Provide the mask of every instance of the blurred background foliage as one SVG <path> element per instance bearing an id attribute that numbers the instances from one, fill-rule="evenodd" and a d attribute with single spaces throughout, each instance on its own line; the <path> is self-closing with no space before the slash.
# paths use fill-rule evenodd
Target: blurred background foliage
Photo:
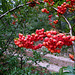
<path id="1" fill-rule="evenodd" d="M 59 23 L 55 25 L 57 27 L 55 28 L 59 30 L 59 32 L 64 32 L 68 33 L 69 31 L 68 26 L 64 20 L 63 18 L 55 17 L 57 14 L 55 11 L 51 11 L 49 10 L 54 10 L 48 7 L 47 8 L 50 12 L 49 14 L 43 13 L 41 11 L 42 7 L 43 8 L 47 6 L 43 3 L 39 3 L 41 4 L 39 6 L 37 3 L 35 7 L 28 7 L 30 6 L 25 4 L 30 0 L 0 0 L 0 16 L 1 16 L 7 12 L 10 12 L 1 18 L 0 19 L 0 61 L 2 61 L 4 64 L 4 62 L 8 62 L 10 63 L 9 66 L 6 66 L 6 67 L 3 65 L 4 66 L 0 65 L 0 72 L 2 75 L 4 71 L 5 73 L 8 69 L 7 68 L 8 68 L 10 69 L 8 70 L 13 70 L 13 72 L 10 71 L 10 73 L 12 75 L 14 75 L 17 70 L 19 72 L 15 74 L 18 75 L 19 75 L 20 71 L 21 71 L 22 74 L 22 70 L 21 70 L 17 68 L 16 70 L 16 67 L 18 63 L 18 61 L 16 57 L 14 55 L 13 57 L 8 55 L 5 56 L 4 53 L 5 52 L 8 50 L 10 50 L 12 53 L 14 50 L 15 49 L 19 50 L 18 49 L 15 45 L 14 42 L 14 40 L 17 36 L 18 38 L 18 34 L 21 33 L 25 35 L 33 33 L 35 33 L 36 29 L 39 29 L 44 28 L 45 30 L 45 31 L 53 29 L 51 25 L 49 25 L 50 21 L 49 23 L 48 15 L 53 15 L 52 19 L 51 17 L 52 21 L 52 22 L 57 19 L 59 20 Z M 75 11 L 73 14 L 68 12 L 67 10 L 67 13 L 64 14 L 70 22 L 72 26 L 75 24 Z M 54 0 L 55 2 L 54 7 L 58 7 L 57 6 L 62 4 L 65 0 Z M 73 28 L 73 35 L 75 35 L 75 25 Z M 20 5 L 24 5 L 18 8 L 16 7 L 18 6 Z M 9 11 L 12 9 L 15 8 L 15 10 L 13 11 Z M 6 58 L 2 60 L 1 56 L 2 57 Z M 28 68 L 27 68 L 25 72 L 28 71 Z M 40 72 L 36 72 L 34 75 L 36 74 L 37 75 L 37 73 L 38 73 Z M 13 47 L 14 49 L 10 48 Z M 11 64 L 15 63 L 14 64 L 14 65 Z M 31 69 L 30 67 L 29 71 Z M 11 67 L 11 69 L 9 68 Z"/>

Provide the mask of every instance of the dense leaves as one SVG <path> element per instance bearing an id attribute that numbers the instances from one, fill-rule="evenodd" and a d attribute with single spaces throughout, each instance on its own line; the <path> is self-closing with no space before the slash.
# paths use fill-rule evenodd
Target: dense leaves
<path id="1" fill-rule="evenodd" d="M 39 71 L 35 70 L 35 68 L 35 66 L 33 69 L 32 65 L 30 68 L 30 66 L 26 66 L 21 69 L 20 68 L 20 61 L 17 59 L 20 58 L 19 55 L 21 52 L 24 53 L 25 53 L 25 48 L 24 49 L 20 48 L 19 49 L 16 45 L 15 47 L 14 41 L 15 37 L 17 39 L 19 38 L 17 38 L 19 33 L 21 33 L 25 36 L 27 35 L 31 35 L 31 33 L 33 33 L 38 29 L 44 28 L 46 33 L 47 30 L 52 30 L 50 29 L 55 28 L 56 31 L 58 29 L 59 32 L 64 32 L 69 33 L 69 29 L 67 23 L 63 20 L 65 19 L 61 18 L 60 11 L 63 11 L 64 12 L 64 16 L 69 20 L 70 20 L 71 26 L 72 24 L 73 35 L 75 35 L 75 13 L 73 8 L 72 10 L 70 6 L 69 10 L 70 11 L 66 10 L 66 7 L 60 10 L 60 8 L 63 7 L 63 6 L 60 5 L 66 0 L 58 0 L 60 1 L 55 0 L 55 5 L 53 1 L 54 0 L 51 0 L 51 4 L 50 2 L 47 1 L 49 0 L 44 0 L 44 2 L 48 2 L 49 3 L 45 3 L 32 1 L 29 3 L 28 4 L 29 0 L 0 0 L 0 62 L 1 60 L 0 65 L 0 74 L 7 75 L 15 75 L 13 74 L 20 75 L 24 74 L 27 75 L 31 75 L 32 72 L 32 75 L 47 75 L 49 72 L 46 73 L 44 69 L 40 74 L 40 71 Z M 40 52 L 33 51 L 33 57 L 27 57 L 26 54 L 24 54 L 27 58 L 23 61 L 23 67 L 24 65 L 29 60 L 31 60 L 37 64 L 37 61 L 39 61 L 39 62 L 43 60 L 47 60 L 41 57 Z M 56 11 L 52 8 L 47 5 L 50 4 L 52 6 L 56 7 L 59 5 L 60 6 L 62 7 L 59 7 L 57 8 L 59 8 L 58 12 L 59 13 L 59 17 L 57 14 L 57 11 Z M 64 75 L 71 74 L 69 75 L 73 74 L 72 75 L 74 74 L 74 72 L 70 70 L 72 69 L 68 70 L 72 72 L 67 72 L 63 73 Z M 47 54 L 45 53 L 51 53 L 46 49 L 41 51 L 45 52 L 44 53 L 43 55 Z M 53 75 L 54 74 L 61 75 L 62 71 L 61 73 L 62 69 L 59 73 L 49 73 Z M 18 56 L 13 56 L 13 54 L 14 52 L 18 54 Z M 72 9 L 73 7 L 74 9 L 74 2 L 73 4 L 71 0 Z M 47 34 L 47 37 L 50 37 L 50 34 Z M 42 47 L 41 43 L 38 47 Z M 69 0 L 66 1 L 70 4 Z M 39 39 L 43 40 L 42 37 Z M 73 41 L 74 41 L 72 37 L 71 39 Z M 57 52 L 60 53 L 60 50 Z M 42 13 L 42 12 L 45 12 L 46 13 Z M 45 11 L 43 9 L 44 7 Z M 41 13 L 41 10 L 42 8 L 42 11 Z M 34 73 L 34 70 L 36 71 Z M 69 69 L 68 67 L 67 69 Z"/>

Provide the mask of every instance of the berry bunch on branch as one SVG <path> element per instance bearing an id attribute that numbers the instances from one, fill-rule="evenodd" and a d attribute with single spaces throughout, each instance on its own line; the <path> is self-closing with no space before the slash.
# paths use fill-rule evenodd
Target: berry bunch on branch
<path id="1" fill-rule="evenodd" d="M 44 32 L 44 28 L 43 28 L 39 30 L 37 28 L 36 33 L 37 34 L 32 33 L 31 35 L 27 35 L 27 36 L 26 38 L 23 34 L 19 33 L 19 38 L 14 40 L 15 44 L 20 47 L 28 48 L 36 50 L 37 49 L 41 48 L 42 46 L 46 46 L 44 47 L 48 48 L 48 50 L 52 53 L 57 53 L 55 52 L 60 53 L 60 49 L 61 49 L 63 45 L 65 45 L 69 46 L 73 44 L 72 41 L 75 41 L 75 36 L 72 36 L 72 38 L 69 34 L 68 36 L 62 33 L 57 33 L 56 31 L 52 31 L 54 30 Z M 42 44 L 40 43 L 36 46 L 35 47 L 34 42 L 36 42 L 40 40 L 44 42 Z"/>
<path id="2" fill-rule="evenodd" d="M 27 2 L 27 6 L 28 4 L 31 8 L 32 7 L 36 6 L 36 4 L 41 4 L 37 1 L 39 0 L 29 0 L 29 2 Z"/>
<path id="3" fill-rule="evenodd" d="M 45 0 L 43 1 L 49 5 L 46 7 L 49 7 L 53 9 L 57 12 L 59 18 L 60 17 L 64 17 L 62 18 L 66 21 L 70 31 L 69 30 L 70 36 L 74 36 L 71 34 L 73 33 L 71 24 L 70 23 L 64 15 L 64 13 L 68 12 L 66 11 L 73 12 L 75 11 L 75 0 L 66 0 L 66 2 L 62 2 L 64 3 L 60 5 L 62 6 L 57 6 L 57 8 L 53 7 L 54 6 L 49 4 L 52 3 L 54 1 L 52 0 Z M 74 42 L 71 43 L 73 43 L 72 48 L 74 55 L 75 53 Z M 48 23 L 54 28 L 56 28 L 56 26 L 51 23 Z M 58 23 L 58 20 L 54 20 L 53 23 L 56 24 Z M 51 18 L 49 18 L 49 21 L 52 22 Z M 51 11 L 53 10 L 49 10 L 49 12 Z M 41 11 L 43 12 L 42 9 Z M 49 2 L 50 2 L 51 3 L 49 3 Z M 46 9 L 46 8 L 45 7 L 45 9 Z M 47 11 L 48 11 L 48 10 L 47 9 Z"/>
<path id="4" fill-rule="evenodd" d="M 43 28 L 39 30 L 36 30 L 36 34 L 34 33 L 30 34 L 32 35 L 27 35 L 27 36 L 26 38 L 23 34 L 19 33 L 19 38 L 14 40 L 15 44 L 20 47 L 28 48 L 36 50 L 37 49 L 41 48 L 43 45 L 42 43 L 41 45 L 41 43 L 36 46 L 35 47 L 34 42 L 36 42 L 40 40 L 42 41 L 45 36 L 45 33 Z"/>
<path id="5" fill-rule="evenodd" d="M 75 36 L 72 36 L 72 38 L 69 34 L 68 36 L 62 33 L 58 33 L 58 35 L 56 31 L 47 31 L 46 34 L 47 36 L 44 40 L 43 45 L 47 48 L 48 48 L 49 51 L 53 53 L 57 53 L 55 52 L 60 53 L 60 49 L 61 49 L 63 45 L 65 45 L 69 46 L 73 44 L 73 43 L 71 42 L 75 40 Z"/>

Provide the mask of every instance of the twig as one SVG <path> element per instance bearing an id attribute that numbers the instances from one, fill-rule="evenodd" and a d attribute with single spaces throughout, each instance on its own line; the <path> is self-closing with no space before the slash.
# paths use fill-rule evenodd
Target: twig
<path id="1" fill-rule="evenodd" d="M 6 12 L 0 16 L 0 19 L 4 17 L 4 16 L 10 12 L 14 11 L 14 10 L 24 6 L 24 4 L 20 5 L 18 5 L 18 6 L 11 9 Z"/>
<path id="2" fill-rule="evenodd" d="M 70 32 L 70 36 L 74 36 L 72 34 L 72 27 L 70 23 L 64 15 L 61 16 L 65 19 L 65 20 L 67 23 L 69 27 L 70 31 L 69 34 Z M 72 41 L 73 45 L 72 43 L 72 50 L 74 54 L 74 61 L 75 59 L 75 49 L 74 45 L 75 45 L 74 41 Z M 75 66 L 75 60 L 74 62 L 74 68 Z"/>
<path id="3" fill-rule="evenodd" d="M 70 23 L 64 15 L 61 15 L 65 20 L 67 23 L 69 27 L 70 31 L 70 36 L 72 36 L 72 28 Z M 57 11 L 57 8 L 52 7 L 53 9 Z"/>
<path id="4" fill-rule="evenodd" d="M 70 36 L 72 36 L 72 28 L 70 23 L 64 15 L 61 16 L 64 18 L 68 25 L 70 30 Z"/>
<path id="5" fill-rule="evenodd" d="M 4 17 L 4 16 L 10 12 L 11 12 L 19 8 L 24 6 L 24 4 L 20 4 L 22 5 L 19 5 L 11 9 L 4 13 L 5 14 L 0 15 L 0 19 Z M 29 5 L 31 3 L 26 3 L 25 1 L 26 5 Z M 40 3 L 45 3 L 42 1 L 40 1 Z"/>
<path id="6" fill-rule="evenodd" d="M 64 15 L 61 16 L 65 19 L 65 20 L 67 23 L 69 27 L 70 31 L 69 34 L 70 32 L 70 36 L 74 36 L 72 34 L 72 27 L 70 23 Z M 74 48 L 75 42 L 73 41 L 72 40 L 73 45 L 72 43 L 72 50 L 74 54 L 74 61 L 75 59 L 75 46 Z M 75 66 L 75 60 L 74 62 L 74 68 Z"/>

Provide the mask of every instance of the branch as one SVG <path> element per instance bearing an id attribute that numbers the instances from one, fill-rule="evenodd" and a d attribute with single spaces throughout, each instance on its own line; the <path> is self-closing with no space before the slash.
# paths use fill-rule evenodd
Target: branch
<path id="1" fill-rule="evenodd" d="M 20 5 L 18 5 L 18 6 L 11 9 L 6 12 L 0 16 L 0 19 L 10 12 L 14 11 L 14 10 L 24 6 L 24 4 Z"/>
<path id="2" fill-rule="evenodd" d="M 70 32 L 70 36 L 74 36 L 72 34 L 72 29 L 75 25 L 72 27 L 70 23 L 64 15 L 61 15 L 67 23 L 69 27 L 70 30 L 69 34 Z M 72 44 L 73 42 L 72 49 L 74 53 L 74 61 L 75 59 L 75 42 L 73 40 Z M 57 11 L 57 8 L 51 7 L 56 11 Z M 75 60 L 74 62 L 74 68 L 75 66 Z"/>
<path id="3" fill-rule="evenodd" d="M 72 34 L 72 27 L 70 23 L 64 15 L 61 16 L 64 18 L 67 23 L 69 27 L 70 31 L 69 34 L 70 32 L 70 36 L 74 36 Z M 72 40 L 73 45 L 72 43 L 72 50 L 74 54 L 74 68 L 75 66 L 75 42 L 73 41 Z"/>
<path id="4" fill-rule="evenodd" d="M 64 18 L 68 25 L 70 30 L 70 36 L 72 36 L 72 28 L 70 23 L 64 15 L 61 16 Z"/>
<path id="5" fill-rule="evenodd" d="M 20 4 L 22 5 L 18 5 L 18 6 L 11 9 L 4 13 L 5 14 L 0 15 L 0 19 L 10 12 L 14 11 L 14 10 L 24 6 L 24 4 Z M 29 5 L 31 3 L 26 3 L 26 5 Z M 40 3 L 45 3 L 42 1 L 40 1 Z"/>
<path id="6" fill-rule="evenodd" d="M 67 23 L 69 27 L 70 31 L 69 34 L 70 32 L 70 36 L 72 36 L 72 28 L 70 23 L 64 15 L 61 15 L 65 20 Z M 53 9 L 57 11 L 57 8 L 52 7 Z"/>

